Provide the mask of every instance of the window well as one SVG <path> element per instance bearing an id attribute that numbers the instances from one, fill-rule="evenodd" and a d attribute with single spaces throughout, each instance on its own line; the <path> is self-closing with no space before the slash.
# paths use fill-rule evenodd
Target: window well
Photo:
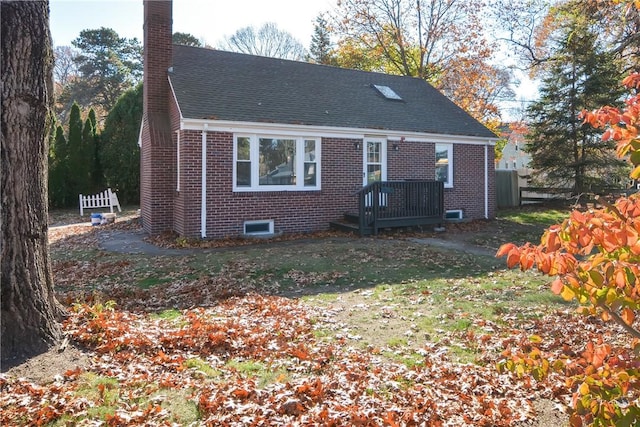
<path id="1" fill-rule="evenodd" d="M 244 235 L 257 235 L 274 234 L 274 220 L 260 220 L 258 221 L 244 221 Z"/>
<path id="2" fill-rule="evenodd" d="M 402 99 L 394 90 L 387 86 L 381 85 L 377 85 L 373 84 L 372 87 L 374 88 L 381 94 L 386 98 L 392 100 L 402 100 Z"/>

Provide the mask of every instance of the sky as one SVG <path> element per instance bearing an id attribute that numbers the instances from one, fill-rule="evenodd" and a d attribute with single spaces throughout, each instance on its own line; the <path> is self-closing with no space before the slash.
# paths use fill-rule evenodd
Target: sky
<path id="1" fill-rule="evenodd" d="M 316 17 L 321 13 L 334 9 L 338 0 L 173 0 L 173 31 L 189 33 L 195 36 L 206 44 L 216 47 L 226 36 L 231 36 L 239 29 L 250 26 L 258 28 L 264 23 L 274 22 L 280 30 L 287 31 L 308 49 L 310 44 Z M 112 28 L 120 37 L 143 39 L 143 0 L 50 0 L 50 25 L 54 46 L 70 46 L 72 41 L 85 29 Z M 531 100 L 537 98 L 537 87 L 521 73 L 520 76 L 522 82 L 515 90 L 517 99 Z M 504 119 L 509 120 L 515 119 L 518 113 L 510 109 L 522 105 L 517 102 L 509 102 L 502 105 Z"/>
<path id="2" fill-rule="evenodd" d="M 313 31 L 315 19 L 319 13 L 329 10 L 335 5 L 336 0 L 174 0 L 173 9 L 173 31 L 190 33 L 210 45 L 215 46 L 227 36 L 234 34 L 238 29 L 250 26 L 257 28 L 268 22 L 275 22 L 278 28 L 290 33 L 308 49 Z M 71 45 L 71 41 L 78 37 L 80 32 L 85 29 L 112 28 L 122 37 L 131 38 L 135 37 L 142 42 L 143 30 L 143 0 L 50 0 L 50 24 L 54 46 Z"/>

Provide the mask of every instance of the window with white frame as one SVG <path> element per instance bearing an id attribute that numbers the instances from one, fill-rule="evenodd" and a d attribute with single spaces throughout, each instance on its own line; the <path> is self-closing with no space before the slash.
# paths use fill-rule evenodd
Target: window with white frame
<path id="1" fill-rule="evenodd" d="M 291 137 L 271 137 L 256 135 L 236 135 L 234 143 L 234 173 L 233 187 L 234 191 L 297 191 L 316 190 L 320 189 L 320 140 L 315 138 Z"/>
<path id="2" fill-rule="evenodd" d="M 176 181 L 176 191 L 181 191 L 180 188 L 180 174 L 181 170 L 180 165 L 180 134 L 179 130 L 175 132 L 177 137 L 176 146 L 176 161 L 177 167 L 176 174 L 177 172 Z"/>
<path id="3" fill-rule="evenodd" d="M 435 179 L 438 181 L 444 182 L 444 186 L 448 188 L 453 187 L 453 144 L 436 144 L 435 149 Z"/>

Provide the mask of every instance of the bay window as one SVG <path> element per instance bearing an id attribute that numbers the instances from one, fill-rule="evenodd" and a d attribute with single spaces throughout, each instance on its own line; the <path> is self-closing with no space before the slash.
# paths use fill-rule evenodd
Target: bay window
<path id="1" fill-rule="evenodd" d="M 257 135 L 236 135 L 234 139 L 234 178 L 233 187 L 234 191 L 297 191 L 316 190 L 320 189 L 319 166 L 319 159 L 320 144 L 319 139 L 311 138 L 283 137 L 269 137 Z"/>

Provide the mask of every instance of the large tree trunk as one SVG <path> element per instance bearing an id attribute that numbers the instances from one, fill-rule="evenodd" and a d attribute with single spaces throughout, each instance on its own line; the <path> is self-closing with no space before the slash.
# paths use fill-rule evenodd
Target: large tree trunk
<path id="1" fill-rule="evenodd" d="M 47 350 L 60 339 L 61 331 L 57 319 L 63 310 L 55 299 L 48 247 L 47 167 L 48 133 L 50 126 L 53 90 L 52 79 L 53 61 L 49 28 L 49 1 L 1 1 L 1 77 L 2 103 L 1 122 L 2 138 L 0 142 L 1 162 L 1 241 L 1 356 L 4 366 Z"/>

